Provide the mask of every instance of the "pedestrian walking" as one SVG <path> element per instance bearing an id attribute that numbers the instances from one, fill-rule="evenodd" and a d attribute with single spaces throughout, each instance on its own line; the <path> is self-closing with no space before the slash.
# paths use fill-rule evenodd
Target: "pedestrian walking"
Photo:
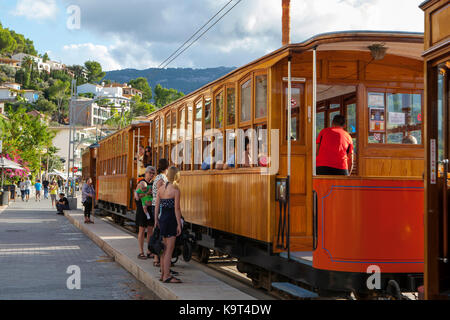
<path id="1" fill-rule="evenodd" d="M 49 191 L 49 186 L 50 184 L 47 178 L 44 178 L 43 182 L 42 182 L 44 193 L 44 199 L 48 199 Z"/>
<path id="2" fill-rule="evenodd" d="M 161 260 L 161 280 L 165 283 L 181 283 L 181 280 L 171 275 L 171 260 L 173 253 L 176 239 L 181 233 L 182 228 L 180 204 L 180 191 L 178 187 L 180 176 L 179 169 L 175 167 L 169 167 L 167 174 L 167 181 L 164 186 L 158 189 L 155 208 L 158 208 L 155 213 L 155 224 L 159 226 L 161 235 L 163 238 L 164 248 Z M 161 214 L 158 216 L 158 211 Z"/>
<path id="3" fill-rule="evenodd" d="M 82 188 L 82 201 L 84 208 L 84 213 L 85 219 L 84 223 L 94 223 L 90 218 L 91 213 L 93 204 L 93 202 L 95 195 L 95 191 L 93 186 L 92 185 L 92 180 L 91 178 L 87 178 L 85 183 Z"/>
<path id="4" fill-rule="evenodd" d="M 34 185 L 35 189 L 35 199 L 36 203 L 37 201 L 41 201 L 41 197 L 42 183 L 41 185 L 39 178 Z"/>
<path id="5" fill-rule="evenodd" d="M 25 179 L 23 178 L 21 178 L 21 180 L 19 184 L 19 188 L 21 192 L 21 198 L 23 202 L 25 200 L 26 192 L 26 186 Z"/>
<path id="6" fill-rule="evenodd" d="M 144 254 L 144 241 L 145 231 L 147 231 L 147 243 L 150 243 L 150 238 L 153 232 L 154 220 L 154 213 L 152 209 L 152 204 L 153 196 L 152 189 L 153 179 L 155 175 L 156 171 L 154 167 L 148 166 L 146 169 L 144 179 L 140 181 L 136 188 L 134 195 L 135 195 L 136 211 L 136 224 L 139 228 L 138 237 L 138 243 L 140 251 L 138 258 L 144 260 L 152 257 L 151 253 L 148 251 L 147 255 Z"/>
<path id="7" fill-rule="evenodd" d="M 61 190 L 62 188 L 62 182 L 60 178 L 57 179 L 58 191 L 63 191 Z"/>
<path id="8" fill-rule="evenodd" d="M 29 201 L 31 186 L 32 185 L 31 181 L 29 177 L 27 177 L 25 181 L 25 195 L 27 203 Z"/>
<path id="9" fill-rule="evenodd" d="M 54 208 L 56 204 L 56 198 L 58 191 L 58 186 L 56 181 L 54 180 L 53 180 L 49 187 L 50 195 L 52 203 L 52 208 Z"/>

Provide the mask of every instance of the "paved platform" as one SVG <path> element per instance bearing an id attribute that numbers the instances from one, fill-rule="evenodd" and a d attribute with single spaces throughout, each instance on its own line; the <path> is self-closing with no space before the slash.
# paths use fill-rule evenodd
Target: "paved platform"
<path id="1" fill-rule="evenodd" d="M 131 273 L 162 299 L 199 300 L 254 300 L 255 298 L 211 276 L 197 268 L 192 264 L 184 262 L 181 258 L 172 269 L 180 273 L 177 277 L 184 282 L 180 284 L 167 284 L 159 281 L 160 274 L 159 267 L 153 267 L 153 259 L 143 260 L 137 258 L 139 251 L 136 237 L 99 218 L 94 217 L 95 224 L 84 224 L 84 216 L 81 210 L 65 211 L 66 217 L 78 228 L 81 230 L 101 248 L 110 255 L 127 270 Z"/>
<path id="2" fill-rule="evenodd" d="M 0 300 L 35 299 L 51 300 L 55 299 L 62 300 L 108 300 L 112 299 L 125 300 L 158 299 L 151 291 L 111 258 L 86 236 L 75 227 L 63 216 L 56 214 L 56 210 L 51 208 L 51 200 L 44 200 L 36 202 L 30 197 L 30 202 L 23 202 L 19 199 L 15 202 L 10 202 L 9 208 L 0 207 Z M 72 274 L 67 272 L 68 266 L 78 266 L 80 271 L 80 289 L 68 289 L 67 280 Z"/>

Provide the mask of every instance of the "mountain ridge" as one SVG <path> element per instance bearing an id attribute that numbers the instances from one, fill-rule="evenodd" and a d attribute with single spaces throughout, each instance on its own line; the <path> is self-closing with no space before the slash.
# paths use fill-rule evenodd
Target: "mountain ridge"
<path id="1" fill-rule="evenodd" d="M 166 88 L 172 88 L 187 94 L 194 91 L 208 83 L 217 79 L 236 69 L 235 67 L 221 67 L 199 69 L 187 68 L 166 68 L 168 69 L 150 68 L 141 70 L 130 68 L 119 70 L 106 71 L 106 76 L 101 80 L 109 80 L 122 83 L 127 83 L 131 80 L 140 77 L 147 78 L 149 85 L 154 89 L 157 83 Z"/>

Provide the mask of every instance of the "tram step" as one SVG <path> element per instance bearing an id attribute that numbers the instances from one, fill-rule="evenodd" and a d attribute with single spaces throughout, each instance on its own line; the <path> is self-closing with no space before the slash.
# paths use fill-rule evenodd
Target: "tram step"
<path id="1" fill-rule="evenodd" d="M 273 282 L 271 286 L 279 290 L 287 293 L 293 296 L 305 299 L 306 298 L 312 299 L 313 298 L 317 298 L 319 297 L 317 293 L 310 291 L 300 287 L 288 282 Z"/>

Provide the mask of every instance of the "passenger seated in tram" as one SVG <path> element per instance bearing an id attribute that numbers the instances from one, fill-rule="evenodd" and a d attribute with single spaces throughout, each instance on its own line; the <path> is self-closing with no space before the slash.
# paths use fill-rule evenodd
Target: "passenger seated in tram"
<path id="1" fill-rule="evenodd" d="M 250 142 L 248 137 L 245 137 L 245 150 L 243 153 L 243 162 L 242 167 L 250 167 L 251 162 L 250 146 Z"/>
<path id="2" fill-rule="evenodd" d="M 410 135 L 406 135 L 402 140 L 402 144 L 418 144 L 417 140 L 414 136 Z"/>
<path id="3" fill-rule="evenodd" d="M 145 167 L 143 162 L 144 158 L 145 150 L 143 146 L 141 145 L 140 144 L 138 153 L 135 156 L 135 163 L 137 163 L 138 167 L 137 166 L 138 177 L 143 176 L 145 173 Z"/>
<path id="4" fill-rule="evenodd" d="M 345 122 L 345 117 L 341 115 L 335 115 L 332 122 L 332 127 L 322 129 L 317 138 L 317 148 L 316 171 L 317 175 L 350 175 L 353 165 L 353 142 L 351 136 L 344 130 Z"/>
<path id="5" fill-rule="evenodd" d="M 261 146 L 260 151 L 258 155 L 258 166 L 263 167 L 267 167 L 268 165 L 268 157 L 266 152 L 267 148 L 267 146 L 264 142 Z"/>

